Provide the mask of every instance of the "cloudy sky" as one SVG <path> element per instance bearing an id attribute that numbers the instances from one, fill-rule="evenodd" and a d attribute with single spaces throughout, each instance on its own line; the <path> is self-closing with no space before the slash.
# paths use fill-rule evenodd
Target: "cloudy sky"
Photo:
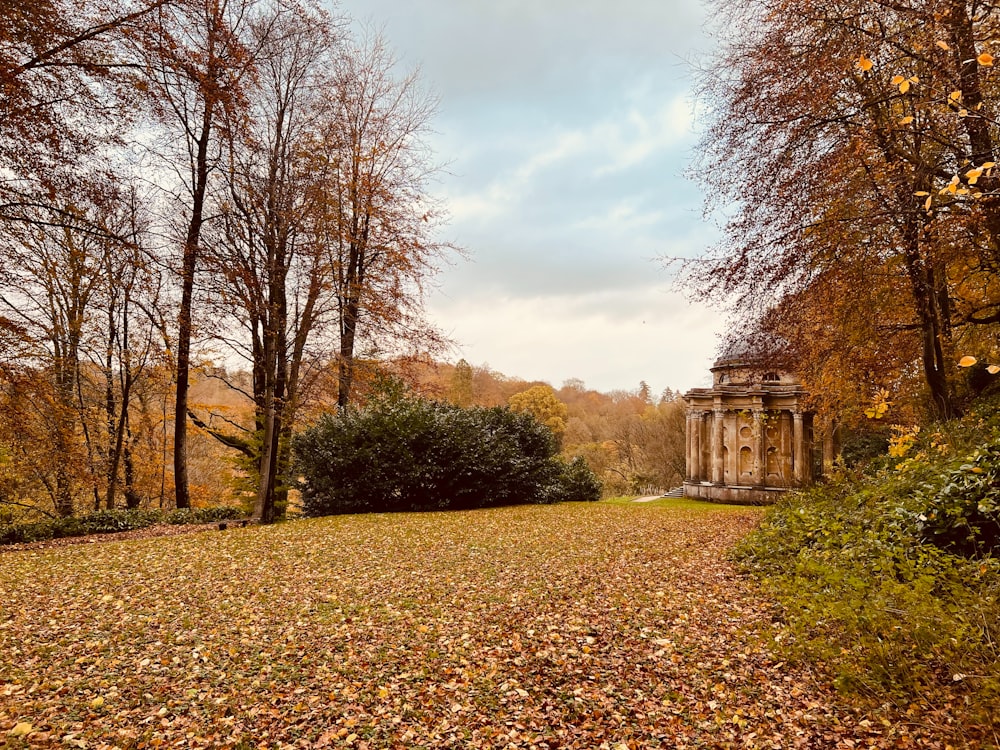
<path id="1" fill-rule="evenodd" d="M 360 24 L 380 29 L 407 69 L 419 65 L 424 83 L 441 100 L 432 145 L 447 169 L 436 188 L 451 213 L 446 238 L 468 249 L 471 258 L 445 270 L 428 302 L 431 319 L 460 343 L 454 355 L 512 376 L 548 381 L 557 387 L 568 378 L 579 378 L 596 390 L 633 389 L 644 379 L 657 392 L 666 387 L 685 389 L 704 383 L 722 325 L 720 313 L 693 305 L 675 289 L 657 257 L 696 255 L 712 242 L 716 231 L 702 221 L 699 187 L 684 177 L 696 140 L 688 60 L 708 49 L 702 6 L 692 0 L 339 0 L 339 7 Z"/>

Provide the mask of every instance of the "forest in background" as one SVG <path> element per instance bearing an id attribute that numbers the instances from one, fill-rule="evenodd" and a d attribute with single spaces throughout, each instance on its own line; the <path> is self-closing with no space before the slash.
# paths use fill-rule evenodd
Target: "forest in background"
<path id="1" fill-rule="evenodd" d="M 605 495 L 658 494 L 681 484 L 684 473 L 685 406 L 680 394 L 670 389 L 655 395 L 643 381 L 635 389 L 601 393 L 572 378 L 556 389 L 547 383 L 504 375 L 486 365 L 472 366 L 463 360 L 453 364 L 422 358 L 408 358 L 389 362 L 359 361 L 356 401 L 360 406 L 386 385 L 397 383 L 416 395 L 461 406 L 506 406 L 531 413 L 556 434 L 564 460 L 581 456 L 601 480 Z M 248 512 L 257 489 L 243 453 L 224 442 L 228 434 L 253 430 L 255 408 L 249 393 L 252 376 L 247 372 L 204 364 L 192 370 L 190 408 L 195 427 L 189 436 L 189 473 L 192 507 L 243 506 Z M 79 429 L 73 480 L 79 491 L 75 513 L 115 508 L 174 508 L 172 463 L 173 393 L 169 370 L 150 369 L 135 388 L 129 457 L 126 464 L 128 493 L 108 507 L 105 480 L 88 461 L 83 425 Z M 64 456 L 46 443 L 46 427 L 37 404 L 8 402 L 0 414 L 4 438 L 0 464 L 0 523 L 23 522 L 56 512 L 49 486 L 43 480 L 61 468 L 65 470 Z M 305 405 L 300 418 L 304 427 L 324 412 L 336 411 L 335 389 Z M 96 371 L 80 379 L 96 400 L 100 395 Z M 95 432 L 103 428 L 100 411 L 90 410 L 99 419 L 86 429 Z"/>

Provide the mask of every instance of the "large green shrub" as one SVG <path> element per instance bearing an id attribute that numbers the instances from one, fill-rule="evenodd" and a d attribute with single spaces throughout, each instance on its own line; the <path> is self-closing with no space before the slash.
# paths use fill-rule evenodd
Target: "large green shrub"
<path id="1" fill-rule="evenodd" d="M 924 489 L 930 498 L 919 517 L 924 537 L 938 546 L 968 556 L 980 556 L 1000 552 L 1000 445 L 986 445 L 977 450 L 971 459 L 947 474 L 943 483 L 928 484 Z"/>
<path id="2" fill-rule="evenodd" d="M 596 499 L 584 476 L 586 468 L 576 465 L 568 468 L 556 456 L 557 446 L 551 431 L 527 413 L 516 413 L 506 408 L 467 408 L 413 398 L 395 396 L 374 402 L 360 411 L 324 416 L 319 422 L 296 437 L 294 444 L 305 514 L 309 515 L 351 512 L 472 508 L 521 503 L 541 503 L 572 499 Z M 591 473 L 593 486 L 599 486 Z"/>
<path id="3" fill-rule="evenodd" d="M 889 696 L 911 701 L 941 698 L 941 692 L 960 693 L 975 719 L 997 721 L 995 706 L 1000 696 L 1000 659 L 995 645 L 1000 641 L 1000 561 L 989 553 L 997 551 L 997 509 L 1000 479 L 1000 415 L 989 405 L 965 420 L 909 431 L 907 441 L 897 440 L 895 453 L 874 473 L 847 472 L 803 492 L 793 493 L 770 509 L 759 527 L 736 549 L 735 558 L 748 571 L 756 573 L 782 604 L 788 627 L 782 641 L 793 655 L 802 654 L 833 669 L 843 687 L 882 698 Z"/>
<path id="4" fill-rule="evenodd" d="M 584 501 L 593 502 L 601 499 L 603 487 L 599 479 L 590 468 L 583 457 L 577 456 L 560 467 L 561 474 L 558 482 L 554 483 L 553 488 L 558 494 L 552 501 Z"/>

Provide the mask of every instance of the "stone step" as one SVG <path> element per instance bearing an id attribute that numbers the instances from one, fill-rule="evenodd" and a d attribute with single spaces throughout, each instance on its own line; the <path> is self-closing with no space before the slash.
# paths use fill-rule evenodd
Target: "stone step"
<path id="1" fill-rule="evenodd" d="M 663 495 L 664 498 L 680 498 L 684 497 L 684 487 L 675 487 Z"/>

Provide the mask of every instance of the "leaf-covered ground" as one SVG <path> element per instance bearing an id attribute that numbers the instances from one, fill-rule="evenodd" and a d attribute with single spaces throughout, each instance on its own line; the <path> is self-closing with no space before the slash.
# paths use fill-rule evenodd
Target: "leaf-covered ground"
<path id="1" fill-rule="evenodd" d="M 460 513 L 346 516 L 276 526 L 10 553 L 0 557 L 0 741 L 12 746 L 128 747 L 573 748 L 759 748 L 942 747 L 962 736 L 914 706 L 907 712 L 853 710 L 803 668 L 786 665 L 768 649 L 769 635 L 779 631 L 771 608 L 724 562 L 726 549 L 756 522 L 758 511 L 602 503 L 508 508 Z"/>

